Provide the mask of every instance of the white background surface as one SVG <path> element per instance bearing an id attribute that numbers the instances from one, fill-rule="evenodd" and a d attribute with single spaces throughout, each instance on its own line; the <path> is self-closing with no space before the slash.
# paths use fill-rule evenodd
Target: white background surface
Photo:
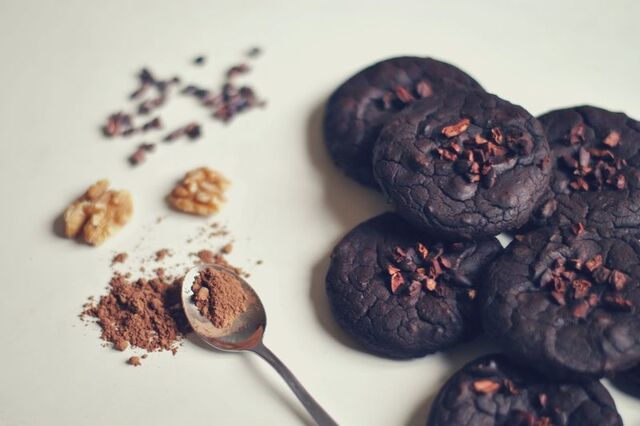
<path id="1" fill-rule="evenodd" d="M 184 171 L 204 163 L 222 171 L 233 181 L 228 203 L 218 218 L 229 227 L 238 241 L 231 260 L 253 272 L 251 280 L 267 306 L 269 321 L 265 340 L 336 419 L 343 425 L 423 425 L 430 401 L 446 377 L 482 350 L 476 343 L 407 363 L 382 359 L 352 349 L 328 316 L 323 284 L 329 250 L 346 231 L 385 208 L 377 195 L 345 179 L 329 162 L 319 135 L 320 106 L 333 88 L 352 73 L 378 59 L 401 54 L 430 55 L 456 64 L 477 78 L 485 88 L 534 112 L 588 102 L 640 117 L 640 58 L 638 54 L 640 3 L 632 1 L 484 1 L 305 2 L 301 1 L 49 1 L 1 0 L 0 5 L 0 201 L 1 288 L 0 303 L 0 425 L 232 425 L 309 423 L 292 395 L 262 361 L 251 355 L 219 354 L 187 341 L 175 357 L 167 353 L 152 354 L 139 369 L 124 365 L 127 355 L 100 346 L 97 327 L 84 327 L 76 317 L 88 295 L 101 295 L 110 275 L 109 261 L 114 252 L 124 250 L 143 257 L 166 245 L 187 253 L 199 247 L 184 243 L 203 221 L 168 211 L 162 198 Z M 253 44 L 265 48 L 248 80 L 269 103 L 267 109 L 242 115 L 228 127 L 210 120 L 188 99 L 177 98 L 162 114 L 170 126 L 195 117 L 205 122 L 204 137 L 196 143 L 180 142 L 162 147 L 141 167 L 132 170 L 124 160 L 139 140 L 104 140 L 97 129 L 106 115 L 124 105 L 138 69 L 147 64 L 163 77 L 176 73 L 204 84 L 218 84 L 221 71 L 238 60 Z M 98 249 L 56 237 L 51 224 L 64 206 L 94 180 L 104 177 L 135 194 L 135 219 L 122 232 Z M 627 425 L 640 425 L 638 401 L 611 389 Z M 208 67 L 193 67 L 189 60 L 201 52 L 209 57 Z M 154 225 L 157 216 L 167 216 L 160 225 Z"/>

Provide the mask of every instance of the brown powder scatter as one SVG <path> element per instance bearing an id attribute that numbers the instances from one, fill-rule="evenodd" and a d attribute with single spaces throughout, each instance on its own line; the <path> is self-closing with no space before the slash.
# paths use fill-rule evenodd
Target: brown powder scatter
<path id="1" fill-rule="evenodd" d="M 123 263 L 127 260 L 128 256 L 129 255 L 125 252 L 123 252 L 116 254 L 112 259 L 112 265 L 118 263 Z"/>
<path id="2" fill-rule="evenodd" d="M 213 238 L 216 237 L 223 237 L 229 235 L 229 231 L 226 228 L 226 227 L 216 222 L 214 222 L 209 226 L 213 230 L 209 233 L 209 237 Z M 207 229 L 203 229 L 204 232 Z"/>
<path id="3" fill-rule="evenodd" d="M 256 264 L 259 265 L 263 264 L 263 260 L 258 260 L 257 259 Z"/>
<path id="4" fill-rule="evenodd" d="M 129 345 L 128 341 L 123 339 L 119 339 L 121 340 L 117 340 L 114 344 L 114 348 L 119 351 L 123 351 L 126 350 Z"/>
<path id="5" fill-rule="evenodd" d="M 141 361 L 140 357 L 136 356 L 131 356 L 127 361 L 128 364 L 134 366 L 139 366 L 142 364 Z"/>
<path id="6" fill-rule="evenodd" d="M 164 260 L 166 257 L 171 256 L 171 253 L 169 249 L 164 248 L 159 250 L 155 253 L 155 261 L 159 262 L 160 261 Z"/>
<path id="7" fill-rule="evenodd" d="M 232 324 L 235 319 L 247 309 L 247 297 L 237 277 L 230 273 L 221 269 L 207 268 L 200 273 L 192 286 L 193 295 L 192 300 L 202 315 L 209 319 L 214 326 L 218 328 L 225 328 Z"/>
<path id="8" fill-rule="evenodd" d="M 196 254 L 202 263 L 213 264 L 215 263 L 216 254 L 210 250 L 204 249 L 199 251 Z"/>
<path id="9" fill-rule="evenodd" d="M 171 281 L 158 277 L 149 280 L 142 278 L 130 282 L 124 275 L 116 274 L 111 280 L 108 294 L 101 297 L 97 304 L 93 304 L 83 312 L 83 317 L 87 316 L 96 318 L 99 325 L 102 329 L 101 338 L 116 345 L 121 345 L 121 341 L 126 340 L 132 346 L 144 349 L 148 351 L 173 350 L 189 329 L 188 324 L 182 310 L 180 296 L 180 279 Z"/>
<path id="10" fill-rule="evenodd" d="M 196 255 L 200 261 L 196 263 L 208 264 L 212 264 L 222 266 L 228 269 L 238 275 L 245 276 L 249 276 L 242 269 L 229 264 L 225 258 L 222 250 L 217 253 L 207 249 L 203 249 L 196 253 Z"/>

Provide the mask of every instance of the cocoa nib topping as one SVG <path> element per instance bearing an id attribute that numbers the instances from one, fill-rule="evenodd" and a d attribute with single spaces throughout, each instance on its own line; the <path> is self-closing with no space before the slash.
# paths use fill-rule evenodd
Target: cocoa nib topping
<path id="1" fill-rule="evenodd" d="M 495 393 L 499 391 L 512 395 L 516 395 L 520 393 L 516 386 L 511 380 L 507 379 L 500 380 L 486 379 L 479 379 L 472 382 L 472 387 L 475 392 L 484 394 Z"/>
<path id="2" fill-rule="evenodd" d="M 444 255 L 444 248 L 440 245 L 430 249 L 420 242 L 415 245 L 407 248 L 396 247 L 392 256 L 392 262 L 387 265 L 386 271 L 389 276 L 389 288 L 393 294 L 406 293 L 414 296 L 423 291 L 442 298 L 450 291 L 445 284 L 452 281 L 454 275 L 454 271 L 457 267 L 451 259 Z M 476 297 L 476 291 L 472 289 L 466 289 L 466 296 L 471 300 Z M 451 243 L 452 249 L 459 249 L 463 246 L 459 243 Z"/>
<path id="3" fill-rule="evenodd" d="M 431 86 L 428 82 L 421 80 L 413 87 L 409 87 L 397 86 L 390 90 L 384 93 L 381 99 L 381 106 L 383 110 L 392 110 L 397 111 L 402 109 L 407 105 L 419 99 L 428 97 L 432 95 L 433 91 Z"/>
<path id="4" fill-rule="evenodd" d="M 498 382 L 488 379 L 483 379 L 479 380 L 475 380 L 472 384 L 474 391 L 481 393 L 494 393 L 500 389 L 502 385 Z"/>
<path id="5" fill-rule="evenodd" d="M 618 146 L 620 142 L 620 132 L 612 131 L 603 139 L 601 148 L 586 148 L 581 145 L 585 142 L 584 131 L 585 127 L 583 123 L 578 123 L 572 129 L 567 138 L 571 145 L 580 145 L 573 154 L 568 154 L 562 157 L 562 162 L 572 175 L 569 187 L 576 191 L 598 191 L 606 188 L 623 189 L 627 187 L 626 177 L 620 172 L 627 164 L 627 160 L 617 158 L 614 152 L 609 149 Z"/>
<path id="6" fill-rule="evenodd" d="M 542 416 L 538 417 L 533 411 L 514 410 L 511 414 L 509 420 L 507 424 L 515 426 L 552 426 L 551 418 L 547 416 Z"/>
<path id="7" fill-rule="evenodd" d="M 599 253 L 588 260 L 576 259 L 566 260 L 562 258 L 556 259 L 548 269 L 540 276 L 539 286 L 548 290 L 552 300 L 559 305 L 569 307 L 574 318 L 585 318 L 593 308 L 599 305 L 611 311 L 622 311 L 627 312 L 633 310 L 633 303 L 620 293 L 629 283 L 630 277 L 622 271 L 609 269 L 604 264 L 604 257 Z"/>
<path id="8" fill-rule="evenodd" d="M 449 126 L 444 127 L 442 130 L 442 134 L 446 136 L 447 138 L 451 138 L 457 136 L 466 131 L 471 123 L 470 120 L 465 118 L 461 120 L 457 123 Z"/>
<path id="9" fill-rule="evenodd" d="M 445 139 L 439 147 L 435 149 L 434 154 L 444 160 L 454 162 L 454 170 L 464 177 L 469 183 L 481 183 L 486 189 L 494 186 L 497 175 L 496 169 L 503 164 L 507 164 L 518 155 L 529 155 L 533 150 L 533 141 L 530 135 L 516 129 L 503 130 L 495 127 L 485 134 L 474 132 L 470 132 L 472 124 L 469 119 L 463 118 L 457 122 L 446 126 L 440 130 Z"/>

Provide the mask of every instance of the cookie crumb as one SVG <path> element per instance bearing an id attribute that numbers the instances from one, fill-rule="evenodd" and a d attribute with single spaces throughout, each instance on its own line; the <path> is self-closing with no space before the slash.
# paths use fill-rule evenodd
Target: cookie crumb
<path id="1" fill-rule="evenodd" d="M 112 265 L 118 263 L 123 263 L 127 260 L 128 256 L 128 253 L 124 252 L 123 252 L 116 254 L 112 259 Z"/>
<path id="2" fill-rule="evenodd" d="M 127 361 L 128 364 L 134 366 L 140 366 L 142 365 L 140 357 L 136 356 L 131 356 Z"/>
<path id="3" fill-rule="evenodd" d="M 118 350 L 119 351 L 123 351 L 127 349 L 129 345 L 129 343 L 127 340 L 121 339 L 117 339 L 114 345 L 114 349 Z"/>
<path id="4" fill-rule="evenodd" d="M 164 248 L 157 251 L 156 250 L 155 257 L 155 261 L 158 262 L 159 262 L 165 259 L 166 257 L 171 256 L 171 253 L 169 249 Z"/>

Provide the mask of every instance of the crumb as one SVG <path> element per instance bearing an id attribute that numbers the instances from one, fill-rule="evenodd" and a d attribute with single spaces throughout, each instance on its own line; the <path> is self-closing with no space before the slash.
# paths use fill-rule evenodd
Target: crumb
<path id="1" fill-rule="evenodd" d="M 123 263 L 127 260 L 128 256 L 129 255 L 125 252 L 123 252 L 116 254 L 112 259 L 112 265 L 118 263 Z"/>
<path id="2" fill-rule="evenodd" d="M 129 343 L 127 340 L 121 339 L 123 340 L 118 340 L 114 345 L 114 349 L 119 350 L 117 351 L 122 351 L 126 350 L 129 345 Z"/>
<path id="3" fill-rule="evenodd" d="M 172 255 L 169 249 L 164 248 L 159 250 L 155 253 L 155 261 L 159 262 L 163 260 L 167 257 Z"/>
<path id="4" fill-rule="evenodd" d="M 128 364 L 134 366 L 139 366 L 142 364 L 141 361 L 140 357 L 136 356 L 131 356 L 127 361 Z"/>

